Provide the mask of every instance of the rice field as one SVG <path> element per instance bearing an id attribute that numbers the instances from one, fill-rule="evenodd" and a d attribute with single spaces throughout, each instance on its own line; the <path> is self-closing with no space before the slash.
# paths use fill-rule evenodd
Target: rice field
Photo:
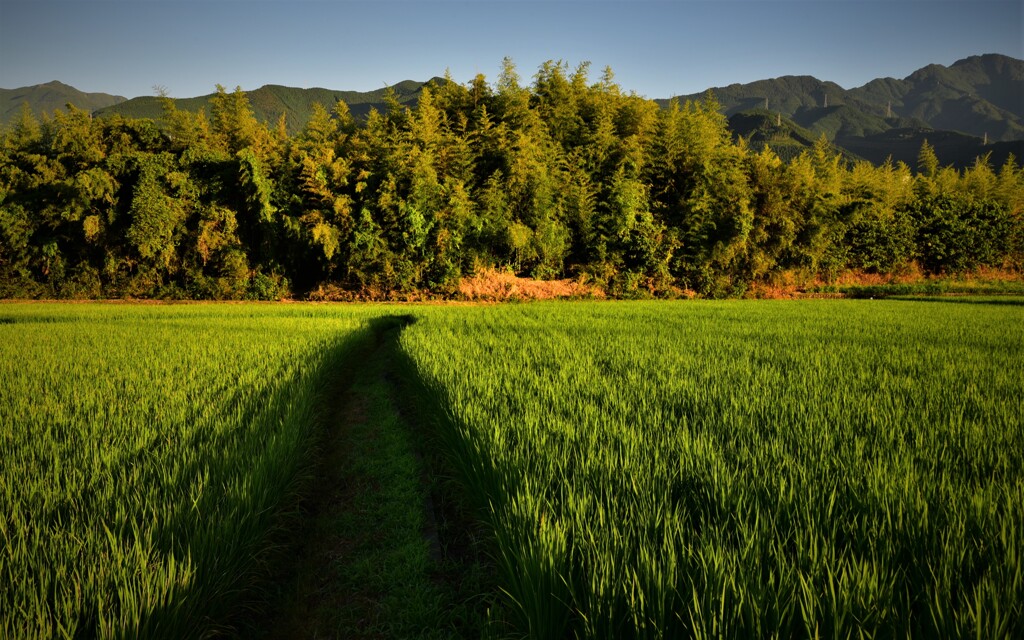
<path id="1" fill-rule="evenodd" d="M 689 303 L 542 304 L 430 311 L 401 335 L 403 347 L 448 418 L 442 427 L 455 464 L 493 531 L 510 632 L 534 638 L 785 637 L 1021 637 L 1024 632 L 1024 373 L 1024 306 L 926 301 L 736 301 Z"/>
<path id="2" fill-rule="evenodd" d="M 304 488 L 326 382 L 358 367 L 386 315 L 412 316 L 398 342 L 422 395 L 415 429 L 429 422 L 436 437 L 423 440 L 446 457 L 488 535 L 498 588 L 491 635 L 539 638 L 1024 637 L 1024 306 L 1019 299 L 972 299 L 970 304 L 940 300 L 590 302 L 476 306 L 248 305 L 0 305 L 0 637 L 195 637 L 232 632 L 231 621 L 250 596 L 282 512 Z"/>
<path id="3" fill-rule="evenodd" d="M 0 638 L 197 637 L 218 631 L 245 593 L 277 521 L 275 513 L 296 488 L 314 439 L 319 385 L 372 337 L 368 309 L 325 312 L 308 307 L 234 306 L 7 305 L 0 308 L 0 598 Z"/>

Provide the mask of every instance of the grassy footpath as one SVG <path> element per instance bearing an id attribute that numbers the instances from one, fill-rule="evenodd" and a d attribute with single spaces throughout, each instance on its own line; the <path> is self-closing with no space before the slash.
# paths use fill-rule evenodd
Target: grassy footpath
<path id="1" fill-rule="evenodd" d="M 488 593 L 446 496 L 450 485 L 433 481 L 420 448 L 425 444 L 411 407 L 404 410 L 395 363 L 398 333 L 406 320 L 379 306 L 0 304 L 0 638 L 100 637 L 183 638 L 212 636 L 413 638 L 480 637 L 479 593 Z"/>
<path id="2" fill-rule="evenodd" d="M 405 399 L 396 370 L 397 338 L 403 319 L 389 317 L 377 325 L 376 347 L 360 359 L 349 380 L 339 380 L 328 393 L 326 423 L 311 493 L 304 506 L 302 519 L 290 536 L 298 541 L 289 567 L 266 597 L 275 605 L 270 616 L 249 632 L 264 638 L 428 638 L 481 637 L 483 618 L 476 608 L 483 579 L 473 557 L 462 552 L 462 544 L 448 528 L 443 485 L 432 481 L 421 452 L 423 437 L 412 406 Z"/>

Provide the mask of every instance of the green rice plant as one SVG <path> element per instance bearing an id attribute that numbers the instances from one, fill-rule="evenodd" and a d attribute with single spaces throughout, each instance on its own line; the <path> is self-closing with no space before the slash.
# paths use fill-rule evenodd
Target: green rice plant
<path id="1" fill-rule="evenodd" d="M 507 622 L 529 637 L 1011 637 L 1024 635 L 1022 548 L 1024 525 L 1024 377 L 1024 307 L 1000 301 L 840 301 L 584 303 L 469 307 L 417 307 L 400 343 L 443 416 L 440 441 L 491 531 Z M 315 440 L 321 387 L 375 340 L 374 322 L 391 312 L 381 307 L 265 306 L 2 305 L 0 317 L 0 637 L 193 637 L 229 630 L 257 578 L 273 532 L 299 487 Z"/>
<path id="2" fill-rule="evenodd" d="M 195 306 L 43 305 L 0 305 L 0 590 L 0 638 L 195 637 L 228 630 L 247 594 L 251 594 L 276 527 L 302 481 L 316 439 L 321 386 L 327 377 L 341 374 L 348 361 L 374 340 L 371 323 L 381 310 L 368 307 L 344 311 L 312 306 L 210 305 Z"/>
<path id="3" fill-rule="evenodd" d="M 443 443 L 490 529 L 509 622 L 525 636 L 540 638 L 785 637 L 1021 637 L 1024 633 L 1024 375 L 1024 308 L 1015 305 L 903 301 L 782 301 L 583 303 L 421 309 L 400 342 L 443 415 Z"/>

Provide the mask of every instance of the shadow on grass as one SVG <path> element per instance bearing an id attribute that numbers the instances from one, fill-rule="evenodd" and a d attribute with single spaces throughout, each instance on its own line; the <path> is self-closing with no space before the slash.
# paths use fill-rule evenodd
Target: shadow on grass
<path id="1" fill-rule="evenodd" d="M 343 637 L 348 638 L 477 638 L 483 636 L 487 586 L 471 527 L 460 517 L 452 483 L 446 482 L 432 435 L 431 420 L 414 399 L 421 381 L 409 375 L 399 341 L 402 329 L 416 320 L 410 315 L 392 315 L 374 320 L 371 347 L 350 360 L 346 376 L 336 378 L 322 395 L 323 422 L 310 482 L 286 533 L 290 541 L 285 562 L 278 565 L 262 603 L 264 610 L 241 631 L 248 638 L 277 638 Z"/>
<path id="2" fill-rule="evenodd" d="M 216 415 L 208 426 L 194 430 L 183 447 L 206 452 L 175 474 L 167 489 L 183 499 L 172 506 L 163 525 L 147 534 L 156 557 L 193 564 L 194 578 L 151 603 L 142 603 L 132 622 L 122 621 L 115 634 L 119 637 L 192 637 L 236 634 L 249 616 L 251 603 L 265 587 L 267 572 L 280 548 L 277 540 L 290 524 L 290 513 L 310 479 L 306 465 L 318 435 L 317 412 L 324 387 L 372 345 L 373 328 L 340 336 L 316 370 L 295 373 L 269 397 L 237 388 L 218 415 L 228 415 L 237 427 L 229 432 L 213 433 Z M 128 550 L 139 543 L 139 531 L 125 521 L 112 534 Z M 169 484 L 165 468 L 151 468 L 141 480 Z M 197 481 L 204 488 L 198 495 L 192 496 Z M 154 448 L 141 453 L 144 458 L 154 457 Z"/>

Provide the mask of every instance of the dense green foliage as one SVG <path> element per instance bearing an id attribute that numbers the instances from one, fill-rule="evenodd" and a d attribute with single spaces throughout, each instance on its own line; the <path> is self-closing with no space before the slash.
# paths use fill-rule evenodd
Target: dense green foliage
<path id="1" fill-rule="evenodd" d="M 252 586 L 283 507 L 288 509 L 308 465 L 316 435 L 320 386 L 373 337 L 368 322 L 381 312 L 365 308 L 342 312 L 308 308 L 198 307 L 64 307 L 32 305 L 0 308 L 0 493 L 0 636 L 7 638 L 138 637 L 184 638 L 205 636 L 227 623 Z"/>
<path id="2" fill-rule="evenodd" d="M 414 110 L 389 97 L 387 110 L 357 122 L 342 101 L 329 109 L 315 104 L 303 131 L 290 136 L 285 116 L 272 128 L 257 120 L 245 92 L 218 90 L 203 113 L 180 111 L 168 97 L 160 121 L 111 117 L 98 120 L 73 107 L 39 123 L 27 111 L 7 129 L 0 147 L 0 297 L 153 297 L 239 299 L 305 295 L 324 288 L 373 297 L 394 297 L 418 290 L 450 295 L 462 276 L 489 266 L 539 278 L 579 277 L 618 295 L 667 294 L 689 289 L 705 296 L 728 296 L 779 278 L 830 279 L 849 269 L 893 275 L 919 264 L 928 273 L 955 273 L 980 266 L 1019 268 L 1024 260 L 1024 170 L 1011 159 L 998 172 L 983 159 L 964 172 L 939 167 L 931 147 L 924 146 L 917 176 L 904 164 L 847 163 L 824 138 L 785 164 L 769 147 L 756 152 L 734 140 L 714 98 L 660 109 L 653 101 L 622 93 L 609 70 L 592 83 L 586 64 L 571 72 L 564 64 L 545 63 L 526 87 L 508 60 L 495 84 L 479 76 L 465 86 L 445 79 L 422 89 Z"/>
<path id="3" fill-rule="evenodd" d="M 515 631 L 531 638 L 791 637 L 878 638 L 1011 638 L 1024 634 L 1024 383 L 1018 367 L 1024 355 L 1024 306 L 920 301 L 578 303 L 420 310 L 400 342 L 448 417 L 441 429 L 460 475 L 493 529 L 507 616 Z"/>

